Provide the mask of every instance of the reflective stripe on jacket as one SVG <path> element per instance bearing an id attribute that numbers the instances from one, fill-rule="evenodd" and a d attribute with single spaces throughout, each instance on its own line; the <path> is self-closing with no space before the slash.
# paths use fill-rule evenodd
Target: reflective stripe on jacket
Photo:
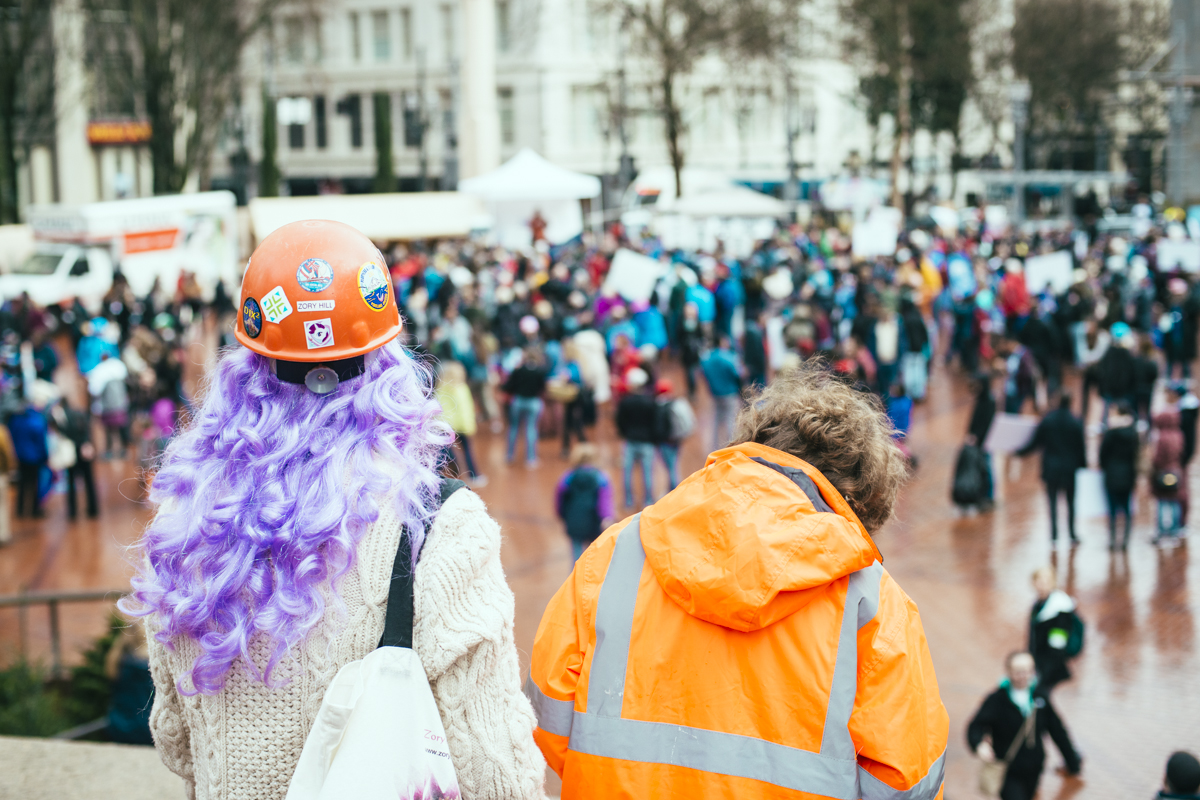
<path id="1" fill-rule="evenodd" d="M 536 637 L 527 690 L 540 720 L 535 736 L 548 762 L 563 778 L 563 798 L 617 797 L 838 798 L 935 798 L 941 795 L 948 724 L 916 607 L 881 566 L 879 552 L 844 500 L 820 473 L 800 460 L 762 445 L 745 444 L 712 453 L 706 466 L 636 518 L 609 529 L 587 550 L 547 608 Z"/>

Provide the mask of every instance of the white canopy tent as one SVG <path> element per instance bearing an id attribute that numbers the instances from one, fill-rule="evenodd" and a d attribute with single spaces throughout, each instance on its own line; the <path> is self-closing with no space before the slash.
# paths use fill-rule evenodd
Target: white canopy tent
<path id="1" fill-rule="evenodd" d="M 525 247 L 531 243 L 531 233 L 528 222 L 538 211 L 547 222 L 546 237 L 553 244 L 564 242 L 580 234 L 584 227 L 579 200 L 598 198 L 601 191 L 600 180 L 593 176 L 568 170 L 551 163 L 532 150 L 525 148 L 508 161 L 493 171 L 459 182 L 458 191 L 477 197 L 485 203 L 493 218 L 493 233 L 500 244 L 508 248 Z"/>
<path id="2" fill-rule="evenodd" d="M 280 198 L 255 198 L 249 206 L 255 237 L 259 242 L 276 229 L 292 222 L 308 219 L 322 219 L 342 222 L 355 228 L 376 242 L 403 241 L 428 238 L 465 237 L 473 230 L 486 226 L 486 212 L 478 199 L 458 192 L 427 192 L 344 195 L 327 195 Z"/>
<path id="3" fill-rule="evenodd" d="M 787 216 L 788 208 L 785 203 L 769 195 L 742 186 L 730 184 L 722 187 L 715 187 L 693 194 L 687 194 L 675 201 L 672 212 L 693 217 L 712 217 L 729 218 L 734 217 L 779 218 Z"/>

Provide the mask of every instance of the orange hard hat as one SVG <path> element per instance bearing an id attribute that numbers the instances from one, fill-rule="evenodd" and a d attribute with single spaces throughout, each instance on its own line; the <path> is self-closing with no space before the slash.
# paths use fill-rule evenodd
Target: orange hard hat
<path id="1" fill-rule="evenodd" d="M 323 365 L 343 380 L 361 373 L 365 354 L 386 344 L 401 332 L 402 325 L 384 259 L 369 238 L 346 224 L 323 220 L 305 220 L 284 225 L 265 238 L 251 256 L 242 283 L 236 339 L 248 349 L 278 361 L 277 373 L 281 379 L 308 385 L 319 392 L 307 375 Z M 328 385 L 329 374 L 318 375 L 317 385 Z"/>

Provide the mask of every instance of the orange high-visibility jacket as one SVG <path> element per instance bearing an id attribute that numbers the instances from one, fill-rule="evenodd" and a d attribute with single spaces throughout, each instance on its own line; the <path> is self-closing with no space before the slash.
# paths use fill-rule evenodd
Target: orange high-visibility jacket
<path id="1" fill-rule="evenodd" d="M 539 718 L 535 736 L 549 764 L 563 779 L 563 800 L 578 798 L 898 798 L 923 800 L 941 797 L 948 724 L 916 606 L 882 568 L 878 550 L 844 499 L 815 468 L 795 457 L 762 445 L 742 444 L 712 453 L 705 467 L 637 517 L 609 528 L 586 552 L 548 606 L 536 636 L 527 690 Z"/>

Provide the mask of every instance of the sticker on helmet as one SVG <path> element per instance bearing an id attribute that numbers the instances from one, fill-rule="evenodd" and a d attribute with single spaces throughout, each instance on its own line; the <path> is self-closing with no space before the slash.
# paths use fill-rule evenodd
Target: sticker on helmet
<path id="1" fill-rule="evenodd" d="M 382 311 L 388 305 L 388 279 L 380 266 L 373 261 L 368 261 L 361 266 L 358 275 L 358 285 L 361 296 L 368 307 L 376 311 Z"/>
<path id="2" fill-rule="evenodd" d="M 301 287 L 308 292 L 319 292 L 325 290 L 332 284 L 334 277 L 333 269 L 329 263 L 322 259 L 316 258 L 311 258 L 304 261 L 297 270 L 296 278 Z"/>
<path id="3" fill-rule="evenodd" d="M 293 312 L 292 307 L 282 287 L 278 285 L 262 298 L 261 303 L 262 312 L 267 322 L 277 324 Z"/>
<path id="4" fill-rule="evenodd" d="M 307 349 L 315 349 L 333 346 L 334 342 L 331 322 L 329 318 L 320 320 L 308 320 L 304 322 Z"/>
<path id="5" fill-rule="evenodd" d="M 253 298 L 249 297 L 244 300 L 242 311 L 242 318 L 243 328 L 246 335 L 253 339 L 257 338 L 260 335 L 262 327 L 262 315 L 258 302 Z"/>
<path id="6" fill-rule="evenodd" d="M 301 313 L 319 311 L 331 311 L 335 309 L 335 300 L 330 299 L 326 300 L 304 301 L 297 301 L 296 306 L 296 310 Z"/>

